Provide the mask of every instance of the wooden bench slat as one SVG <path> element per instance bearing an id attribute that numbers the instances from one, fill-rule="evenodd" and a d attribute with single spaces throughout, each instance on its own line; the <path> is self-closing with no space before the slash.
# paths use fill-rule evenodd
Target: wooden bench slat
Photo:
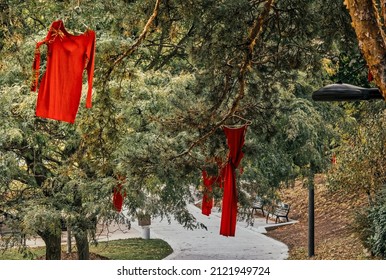
<path id="1" fill-rule="evenodd" d="M 276 224 L 279 219 L 280 221 L 280 218 L 285 218 L 288 223 L 289 220 L 288 215 L 290 210 L 290 206 L 287 204 L 281 203 L 283 204 L 281 204 L 274 206 L 274 210 L 272 211 L 271 215 L 275 217 L 275 222 Z M 269 213 L 267 216 L 266 222 L 268 222 Z"/>
<path id="2" fill-rule="evenodd" d="M 271 211 L 263 209 L 266 205 L 263 199 L 259 197 L 256 197 L 256 198 L 252 205 L 251 210 L 252 217 L 254 217 L 254 212 L 260 209 L 265 217 L 265 212 L 267 212 L 266 221 L 268 223 L 269 214 L 270 215 L 275 218 L 275 223 L 277 223 L 280 218 L 285 218 L 288 223 L 289 219 L 288 216 L 290 209 L 290 205 L 285 203 L 280 202 L 275 205 L 273 205 Z"/>
<path id="3" fill-rule="evenodd" d="M 261 210 L 263 215 L 264 216 L 265 216 L 264 207 L 264 203 L 263 199 L 259 198 L 261 197 L 256 197 L 256 199 L 252 205 L 252 217 L 254 213 L 254 211 L 259 210 Z"/>

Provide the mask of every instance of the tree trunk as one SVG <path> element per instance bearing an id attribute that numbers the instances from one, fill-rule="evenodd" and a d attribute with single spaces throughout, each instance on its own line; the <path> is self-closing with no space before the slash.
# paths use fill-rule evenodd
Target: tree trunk
<path id="1" fill-rule="evenodd" d="M 81 260 L 89 260 L 89 251 L 88 234 L 87 236 L 88 228 L 88 223 L 87 219 L 85 219 L 83 214 L 82 211 L 82 197 L 77 187 L 75 188 L 74 189 L 74 205 L 77 210 L 79 217 L 76 223 L 76 229 L 72 230 L 74 235 L 78 253 L 78 259 Z"/>
<path id="2" fill-rule="evenodd" d="M 81 220 L 83 219 L 79 220 L 78 221 L 76 225 L 76 229 L 72 231 L 73 236 L 74 234 L 78 255 L 78 259 L 81 260 L 88 260 L 90 259 L 89 248 L 89 234 L 95 234 L 97 220 L 95 216 L 92 218 Z"/>
<path id="3" fill-rule="evenodd" d="M 383 28 L 384 24 L 380 21 L 383 16 L 381 16 L 374 0 L 345 0 L 344 2 L 348 9 L 352 20 L 352 25 L 356 33 L 357 38 L 359 42 L 359 46 L 376 83 L 385 99 L 386 101 L 386 50 L 385 41 L 386 37 Z"/>
<path id="4" fill-rule="evenodd" d="M 47 230 L 43 232 L 39 232 L 39 234 L 42 238 L 45 243 L 46 247 L 46 260 L 61 260 L 61 231 L 62 230 L 58 229 L 53 233 Z"/>
<path id="5" fill-rule="evenodd" d="M 89 260 L 90 256 L 89 255 L 89 246 L 87 234 L 87 230 L 79 230 L 74 234 L 77 248 L 78 254 L 78 259 L 81 260 Z"/>

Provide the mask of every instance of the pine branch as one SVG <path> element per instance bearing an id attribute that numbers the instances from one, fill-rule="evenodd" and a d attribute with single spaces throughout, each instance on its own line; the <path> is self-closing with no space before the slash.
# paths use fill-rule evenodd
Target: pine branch
<path id="1" fill-rule="evenodd" d="M 192 149 L 196 146 L 200 144 L 213 134 L 219 128 L 225 123 L 225 121 L 235 113 L 240 102 L 243 98 L 245 94 L 246 76 L 248 69 L 252 62 L 254 49 L 255 44 L 261 33 L 265 21 L 268 16 L 273 4 L 274 0 L 268 0 L 265 4 L 264 9 L 257 19 L 255 20 L 251 29 L 248 37 L 245 44 L 246 48 L 243 61 L 240 68 L 238 76 L 238 80 L 239 88 L 236 96 L 230 108 L 223 118 L 213 126 L 211 130 L 199 138 L 190 145 L 188 149 L 172 158 L 173 159 L 184 156 L 190 153 Z"/>
<path id="2" fill-rule="evenodd" d="M 194 28 L 194 24 L 193 24 L 185 36 L 180 40 L 172 51 L 164 58 L 162 62 L 160 62 L 159 66 L 156 67 L 156 71 L 160 69 L 172 59 L 178 52 L 178 51 L 185 42 L 191 35 L 193 32 Z M 151 69 L 150 67 L 147 69 Z"/>
<path id="3" fill-rule="evenodd" d="M 156 0 L 152 15 L 149 18 L 140 35 L 134 43 L 122 54 L 114 61 L 108 70 L 106 74 L 105 85 L 109 78 L 112 72 L 119 63 L 120 63 L 126 58 L 136 51 L 141 44 L 145 39 L 150 29 L 150 27 L 154 21 L 158 14 L 161 1 L 162 0 Z"/>

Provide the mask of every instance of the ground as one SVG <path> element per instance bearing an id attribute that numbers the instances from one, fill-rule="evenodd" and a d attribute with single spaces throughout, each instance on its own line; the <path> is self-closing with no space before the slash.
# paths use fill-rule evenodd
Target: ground
<path id="1" fill-rule="evenodd" d="M 315 197 L 315 256 L 311 259 L 338 260 L 348 260 L 371 259 L 371 256 L 363 246 L 358 236 L 353 230 L 354 216 L 356 211 L 360 209 L 366 202 L 366 197 L 354 192 L 344 192 L 342 191 L 330 192 L 326 186 L 326 180 L 324 176 L 317 176 L 316 180 Z M 282 190 L 280 194 L 281 200 L 291 205 L 289 217 L 299 222 L 296 224 L 282 227 L 268 232 L 267 235 L 283 242 L 289 246 L 289 258 L 297 260 L 308 259 L 308 190 L 301 182 L 297 182 L 294 187 L 289 188 Z"/>
<path id="2" fill-rule="evenodd" d="M 315 190 L 315 256 L 311 259 L 336 260 L 350 260 L 373 259 L 363 246 L 358 236 L 353 229 L 355 212 L 361 209 L 366 203 L 366 197 L 353 191 L 349 192 L 337 191 L 331 193 L 326 186 L 326 180 L 324 176 L 317 176 L 315 181 L 316 185 Z M 294 187 L 286 188 L 280 192 L 280 197 L 282 201 L 291 205 L 289 218 L 298 221 L 296 224 L 284 226 L 268 232 L 267 235 L 288 245 L 289 249 L 289 259 L 301 260 L 308 259 L 308 190 L 301 181 L 297 181 Z M 77 259 L 77 255 L 63 253 L 62 259 Z M 90 253 L 90 258 L 97 260 L 106 258 L 96 253 Z"/>
<path id="3" fill-rule="evenodd" d="M 77 254 L 76 252 L 72 253 L 68 253 L 62 252 L 62 260 L 77 260 L 78 258 Z M 108 260 L 108 258 L 94 253 L 90 253 L 90 260 Z M 45 258 L 45 256 L 41 256 L 43 257 L 39 257 L 38 260 L 44 260 Z"/>

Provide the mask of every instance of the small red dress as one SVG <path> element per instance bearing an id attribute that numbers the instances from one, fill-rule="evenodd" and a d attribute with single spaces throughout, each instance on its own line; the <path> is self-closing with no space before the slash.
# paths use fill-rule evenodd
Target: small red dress
<path id="1" fill-rule="evenodd" d="M 124 192 L 122 192 L 122 186 L 120 183 L 115 189 L 114 187 L 113 194 L 113 205 L 115 209 L 117 212 L 121 212 L 122 210 L 123 203 L 125 196 L 126 198 L 126 193 Z"/>
<path id="2" fill-rule="evenodd" d="M 40 61 L 40 51 L 39 49 L 42 44 L 47 44 L 47 56 L 46 71 L 43 76 L 39 88 L 36 109 L 36 116 L 51 119 L 74 123 L 79 106 L 82 90 L 83 71 L 86 69 L 88 77 L 88 88 L 86 100 L 86 107 L 91 109 L 91 99 L 94 67 L 95 45 L 95 32 L 92 30 L 88 30 L 84 33 L 79 35 L 73 35 L 67 32 L 62 21 L 59 20 L 52 23 L 46 38 L 42 41 L 36 44 L 35 57 L 33 65 L 34 74 L 34 81 L 31 90 L 36 91 L 38 84 Z"/>
<path id="3" fill-rule="evenodd" d="M 204 188 L 202 203 L 202 214 L 209 216 L 213 207 L 213 202 L 212 185 L 216 182 L 217 178 L 212 176 L 208 176 L 207 172 L 203 169 L 202 173 Z"/>

